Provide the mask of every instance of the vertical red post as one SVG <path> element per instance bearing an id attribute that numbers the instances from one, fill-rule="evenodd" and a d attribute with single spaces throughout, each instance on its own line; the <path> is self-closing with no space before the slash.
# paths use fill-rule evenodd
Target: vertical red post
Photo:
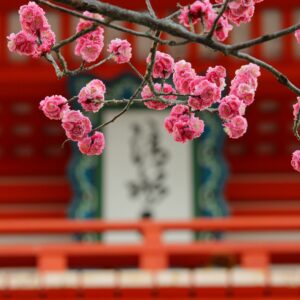
<path id="1" fill-rule="evenodd" d="M 66 256 L 62 253 L 50 253 L 44 252 L 46 253 L 41 253 L 38 257 L 37 267 L 40 272 L 51 271 L 63 271 L 67 269 L 67 260 Z"/>
<path id="2" fill-rule="evenodd" d="M 144 239 L 144 242 L 139 264 L 140 268 L 151 270 L 156 270 L 163 269 L 168 267 L 168 259 L 167 254 L 163 248 L 163 245 L 161 239 L 161 229 L 157 223 L 156 225 L 153 221 L 147 220 L 143 222 L 142 227 L 142 231 Z"/>
<path id="3" fill-rule="evenodd" d="M 270 261 L 269 256 L 267 253 L 263 252 L 246 252 L 241 255 L 241 263 L 242 267 L 249 268 L 267 268 L 269 265 Z"/>

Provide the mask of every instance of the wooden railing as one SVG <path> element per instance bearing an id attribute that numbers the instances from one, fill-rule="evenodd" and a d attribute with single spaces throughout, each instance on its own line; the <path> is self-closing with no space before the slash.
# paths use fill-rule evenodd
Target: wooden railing
<path id="1" fill-rule="evenodd" d="M 135 267 L 150 270 L 157 270 L 175 266 L 189 267 L 202 265 L 216 256 L 234 257 L 236 262 L 244 267 L 254 267 L 265 268 L 273 261 L 274 257 L 280 261 L 288 260 L 296 263 L 300 253 L 300 241 L 284 242 L 279 240 L 275 242 L 259 241 L 246 241 L 242 242 L 225 240 L 206 241 L 194 240 L 187 243 L 166 243 L 163 239 L 163 234 L 169 231 L 178 231 L 187 230 L 195 232 L 255 232 L 300 231 L 300 221 L 299 217 L 283 218 L 269 218 L 262 217 L 254 218 L 203 219 L 179 222 L 143 220 L 139 222 L 108 222 L 95 220 L 87 221 L 55 220 L 18 220 L 0 221 L 0 235 L 14 235 L 23 236 L 35 234 L 42 235 L 54 235 L 90 233 L 105 233 L 113 231 L 125 231 L 138 232 L 143 239 L 137 243 L 125 243 L 111 244 L 99 241 L 95 242 L 73 241 L 61 243 L 52 242 L 48 244 L 41 243 L 33 245 L 31 242 L 13 245 L 9 244 L 0 246 L 0 266 L 16 265 L 14 263 L 36 266 L 40 271 L 63 270 L 72 267 L 111 267 L 115 268 L 126 267 Z"/>

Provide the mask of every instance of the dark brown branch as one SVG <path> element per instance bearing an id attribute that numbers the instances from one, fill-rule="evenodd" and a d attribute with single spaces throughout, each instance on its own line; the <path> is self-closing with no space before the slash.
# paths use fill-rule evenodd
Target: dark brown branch
<path id="1" fill-rule="evenodd" d="M 244 49 L 260 44 L 279 38 L 286 35 L 294 32 L 299 29 L 300 29 L 300 23 L 294 25 L 281 30 L 273 33 L 269 34 L 262 35 L 262 36 L 248 41 L 237 44 L 236 44 L 229 46 L 229 49 L 234 51 L 235 50 L 239 50 Z"/>
<path id="2" fill-rule="evenodd" d="M 151 29 L 156 29 L 170 34 L 174 36 L 183 38 L 187 41 L 194 42 L 204 45 L 210 48 L 221 52 L 226 55 L 238 57 L 248 61 L 256 63 L 263 68 L 264 68 L 276 76 L 281 84 L 285 85 L 294 92 L 300 95 L 300 91 L 287 77 L 267 63 L 247 54 L 235 50 L 230 46 L 217 42 L 200 35 L 192 33 L 187 30 L 183 27 L 167 19 L 159 19 L 149 16 L 149 14 L 128 10 L 112 5 L 94 0 L 53 0 L 53 1 L 66 4 L 80 10 L 88 10 L 92 12 L 97 12 L 115 20 L 125 20 L 137 24 L 143 25 Z M 158 38 L 152 35 L 152 38 L 158 43 L 163 42 Z M 46 2 L 43 0 L 38 0 L 41 2 Z M 283 35 L 284 33 L 279 34 Z"/>
<path id="3" fill-rule="evenodd" d="M 95 18 L 89 17 L 70 9 L 57 5 L 45 0 L 34 0 L 35 2 L 43 4 L 58 10 L 69 14 L 76 17 L 91 21 L 100 25 L 111 28 L 115 30 L 131 34 L 135 36 L 142 37 L 152 40 L 157 40 L 160 44 L 172 46 L 178 46 L 182 45 L 185 41 L 181 42 L 177 42 L 173 40 L 157 39 L 153 36 L 151 35 L 147 32 L 141 32 L 120 26 L 111 23 L 111 19 L 106 20 L 108 21 L 103 21 Z"/>
<path id="4" fill-rule="evenodd" d="M 136 24 L 142 25 L 154 30 L 168 33 L 176 37 L 180 37 L 191 42 L 196 42 L 204 45 L 219 51 L 223 52 L 227 50 L 228 46 L 206 38 L 205 36 L 189 32 L 189 31 L 182 26 L 173 22 L 168 19 L 159 19 L 151 17 L 149 14 L 125 9 L 106 3 L 101 2 L 94 0 L 54 0 L 52 1 L 65 4 L 82 11 L 86 10 L 104 15 L 109 17 L 115 20 L 127 21 Z M 172 45 L 176 45 L 176 41 L 164 41 L 160 39 L 156 39 L 159 43 Z M 47 1 L 41 0 L 37 0 L 35 1 L 43 3 Z M 150 38 L 146 33 L 141 36 L 145 37 Z"/>

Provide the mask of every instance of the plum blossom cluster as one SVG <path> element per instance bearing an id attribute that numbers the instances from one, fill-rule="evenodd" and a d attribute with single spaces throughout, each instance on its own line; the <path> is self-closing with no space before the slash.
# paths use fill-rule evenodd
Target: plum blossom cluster
<path id="1" fill-rule="evenodd" d="M 226 86 L 226 69 L 221 66 L 209 67 L 205 74 L 198 75 L 190 63 L 184 60 L 175 61 L 172 56 L 161 51 L 156 51 L 154 56 L 153 61 L 152 79 L 142 87 L 141 96 L 146 107 L 155 110 L 162 110 L 174 105 L 170 114 L 166 119 L 164 123 L 167 130 L 173 137 L 175 141 L 184 143 L 189 140 L 200 137 L 204 130 L 204 122 L 195 116 L 195 112 L 210 109 L 213 105 L 218 106 L 219 115 L 224 121 L 224 131 L 232 138 L 240 138 L 247 130 L 247 121 L 243 116 L 245 112 L 245 108 L 253 102 L 257 84 L 257 78 L 260 74 L 258 66 L 252 64 L 246 65 L 237 70 L 235 78 L 231 82 L 229 95 L 222 98 L 222 94 Z M 54 95 L 45 98 L 40 103 L 40 108 L 48 118 L 60 121 L 68 139 L 77 142 L 81 152 L 90 155 L 101 154 L 105 145 L 105 139 L 103 134 L 92 129 L 91 121 L 80 111 L 71 109 L 69 100 L 60 95 Z M 22 26 L 22 32 L 32 41 L 35 52 L 34 56 L 45 51 L 50 51 L 54 43 L 54 38 L 50 42 L 46 38 L 51 30 L 43 10 L 33 2 L 20 8 L 20 19 Z M 92 29 L 75 40 L 75 54 L 81 57 L 84 62 L 92 63 L 98 59 L 102 51 L 104 43 L 104 32 L 103 28 L 86 19 L 80 19 L 76 29 L 76 34 L 87 29 Z M 94 79 L 81 89 L 77 97 L 78 102 L 84 111 L 96 113 L 105 105 L 106 85 L 100 80 Z M 132 47 L 128 41 L 117 38 L 110 41 L 107 50 L 109 54 L 108 59 L 112 59 L 119 64 L 130 63 L 132 55 Z M 199 18 L 203 18 L 212 26 L 216 13 L 208 0 L 194 2 L 189 8 L 182 9 L 188 16 L 188 22 L 192 18 L 192 22 L 197 23 Z M 101 15 L 91 13 L 86 11 L 83 16 L 103 20 Z M 177 95 L 185 96 L 185 105 L 176 103 Z M 145 61 L 148 65 L 152 62 L 152 58 L 150 54 Z M 187 21 L 182 13 L 180 18 L 187 26 Z M 10 39 L 8 47 L 12 47 L 12 39 Z M 22 54 L 30 53 L 25 51 L 18 50 Z M 228 21 L 220 19 L 223 25 Z M 173 79 L 170 84 L 164 81 Z M 48 41 L 48 48 L 44 45 Z"/>
<path id="2" fill-rule="evenodd" d="M 80 37 L 76 41 L 75 50 L 75 54 L 80 57 L 85 61 L 89 63 L 94 62 L 99 56 L 103 48 L 104 44 L 104 29 L 98 25 L 95 30 L 91 31 Z M 76 33 L 80 32 L 93 26 L 93 22 L 85 19 L 80 19 L 80 20 L 76 28 Z M 83 15 L 88 17 L 97 19 L 102 20 L 103 18 L 100 14 L 95 14 L 85 11 Z"/>
<path id="3" fill-rule="evenodd" d="M 221 100 L 218 109 L 220 117 L 225 120 L 224 127 L 225 132 L 232 138 L 236 139 L 244 135 L 247 130 L 248 125 L 247 121 L 243 116 L 245 112 L 246 107 L 250 105 L 254 102 L 255 93 L 258 85 L 258 77 L 261 75 L 259 67 L 256 65 L 251 63 L 243 66 L 235 72 L 235 76 L 231 83 L 229 95 Z"/>
<path id="4" fill-rule="evenodd" d="M 219 101 L 221 97 L 221 93 L 225 86 L 224 81 L 225 83 L 226 70 L 222 66 L 218 66 L 214 68 L 209 68 L 205 76 L 200 76 L 196 75 L 192 80 L 189 85 L 189 92 L 193 95 L 189 97 L 188 102 L 189 105 L 192 109 L 201 111 L 207 109 L 215 103 Z"/>
<path id="5" fill-rule="evenodd" d="M 206 72 L 198 74 L 189 61 L 182 60 L 176 61 L 171 55 L 157 50 L 146 58 L 147 66 L 153 65 L 149 79 L 146 74 L 140 92 L 143 104 L 148 108 L 154 110 L 161 110 L 173 106 L 168 117 L 164 121 L 165 128 L 175 141 L 183 143 L 200 137 L 204 131 L 205 123 L 196 115 L 200 111 L 217 111 L 223 122 L 224 130 L 229 137 L 235 139 L 242 137 L 247 131 L 248 123 L 245 117 L 246 108 L 254 102 L 260 74 L 260 68 L 252 63 L 243 66 L 237 70 L 228 88 L 228 94 L 224 95 L 227 77 L 226 70 L 223 66 L 209 67 Z M 198 0 L 181 9 L 178 19 L 182 25 L 195 31 L 194 25 L 202 24 L 202 31 L 209 38 L 213 35 L 215 39 L 222 42 L 227 38 L 234 25 L 239 25 L 250 21 L 254 13 L 255 5 L 264 0 L 233 0 L 229 1 L 219 0 Z M 39 107 L 48 119 L 60 121 L 67 138 L 77 143 L 79 150 L 85 155 L 101 155 L 105 146 L 105 138 L 102 132 L 93 130 L 91 120 L 80 111 L 71 109 L 71 103 L 74 99 L 68 100 L 60 95 L 46 96 L 40 103 Z M 10 51 L 35 58 L 43 56 L 51 51 L 55 43 L 55 36 L 46 18 L 44 10 L 33 1 L 20 7 L 19 16 L 22 31 L 8 35 L 8 47 Z M 92 63 L 98 60 L 104 47 L 104 29 L 91 20 L 80 19 L 76 29 L 75 54 L 83 60 L 83 67 L 87 63 Z M 81 89 L 76 98 L 84 111 L 96 113 L 105 105 L 106 86 L 100 79 L 94 79 Z M 111 58 L 118 64 L 129 64 L 132 69 L 139 73 L 131 63 L 132 53 L 131 43 L 124 39 L 116 38 L 110 41 L 107 49 L 108 57 L 92 66 L 98 66 Z M 296 171 L 300 172 L 300 150 L 293 152 L 291 164 Z M 299 124 L 300 112 L 300 97 L 298 97 L 293 112 L 295 122 Z M 85 11 L 83 15 L 89 18 L 104 20 L 101 15 Z M 296 41 L 300 44 L 300 30 L 295 30 Z M 64 63 L 60 62 L 61 67 L 65 69 Z"/>
<path id="6" fill-rule="evenodd" d="M 163 92 L 161 93 L 167 94 L 171 94 L 169 95 L 163 96 L 163 99 L 168 101 L 170 103 L 164 103 L 157 101 L 146 101 L 149 99 L 155 99 L 155 95 L 152 92 L 149 86 L 150 85 L 145 85 L 141 93 L 142 99 L 147 100 L 143 102 L 145 103 L 144 104 L 147 108 L 155 110 L 163 110 L 172 104 L 172 102 L 176 100 L 178 96 L 172 94 L 176 93 L 175 89 L 169 84 L 165 83 L 163 84 L 155 83 L 154 86 L 155 91 L 158 93 Z"/>
<path id="7" fill-rule="evenodd" d="M 151 91 L 149 85 L 145 85 L 141 93 L 145 106 L 151 109 L 161 110 L 171 105 L 176 99 L 177 92 L 178 94 L 188 97 L 185 109 L 189 109 L 190 113 L 209 109 L 213 106 L 217 106 L 220 117 L 224 122 L 224 129 L 230 138 L 237 139 L 244 135 L 248 126 L 247 120 L 244 116 L 246 107 L 253 103 L 258 83 L 258 78 L 260 75 L 260 70 L 258 66 L 252 63 L 243 66 L 235 72 L 235 76 L 231 82 L 229 94 L 222 98 L 222 94 L 226 86 L 226 69 L 222 66 L 209 67 L 205 74 L 199 76 L 190 63 L 184 60 L 174 61 L 172 57 L 166 53 L 160 52 L 155 56 L 153 70 L 153 79 L 159 78 L 163 80 L 172 76 L 174 88 L 169 84 L 163 84 L 155 83 Z M 178 127 L 169 124 L 175 124 L 174 117 L 171 111 L 171 115 L 166 119 L 165 126 L 168 132 L 171 133 L 175 140 L 181 142 L 198 137 L 198 134 L 190 134 L 192 126 L 185 124 L 186 128 L 189 128 L 189 138 L 184 138 L 178 134 L 178 130 L 172 130 Z M 194 115 L 189 119 L 189 123 L 194 124 Z M 160 94 L 163 100 L 169 100 L 163 102 L 155 96 Z M 186 121 L 186 112 L 183 117 Z M 183 126 L 183 122 L 178 123 Z M 156 95 L 152 92 L 158 92 Z"/>
<path id="8" fill-rule="evenodd" d="M 102 108 L 104 104 L 104 100 L 106 89 L 106 87 L 102 81 L 100 80 L 95 79 L 95 80 L 90 81 L 87 85 L 80 90 L 78 97 L 78 101 L 81 105 L 83 109 L 89 112 L 97 112 Z"/>
<path id="9" fill-rule="evenodd" d="M 40 102 L 39 108 L 44 112 L 45 116 L 53 120 L 59 120 L 62 122 L 62 126 L 65 131 L 66 135 L 69 139 L 73 141 L 78 142 L 78 146 L 80 150 L 83 154 L 90 155 L 99 155 L 102 153 L 105 146 L 105 139 L 103 133 L 96 131 L 93 134 L 92 125 L 88 117 L 84 116 L 80 111 L 72 110 L 69 105 L 67 99 L 62 96 L 54 95 L 46 98 Z M 98 87 L 101 85 L 93 83 L 91 83 Z"/>
<path id="10" fill-rule="evenodd" d="M 99 57 L 102 51 L 104 44 L 104 30 L 101 26 L 97 26 L 94 30 L 83 35 L 76 40 L 75 50 L 75 54 L 83 59 L 83 61 L 90 63 L 96 61 Z M 107 50 L 111 55 L 115 62 L 119 64 L 128 63 L 132 56 L 132 49 L 131 44 L 126 40 L 117 38 L 112 40 L 111 41 Z M 76 33 L 78 33 L 93 26 L 93 22 L 85 19 L 80 19 L 80 20 L 76 28 Z M 82 14 L 85 16 L 96 19 L 103 20 L 102 16 L 98 14 L 94 14 L 86 11 Z"/>
<path id="11" fill-rule="evenodd" d="M 252 17 L 253 17 L 255 9 L 255 4 L 264 1 L 262 0 L 236 0 L 232 1 L 228 1 L 228 5 L 224 15 L 227 17 L 230 22 L 234 24 L 239 26 L 242 23 L 246 23 L 250 22 Z M 216 3 L 222 4 L 224 0 L 216 0 Z"/>
<path id="12" fill-rule="evenodd" d="M 174 68 L 174 60 L 170 54 L 164 53 L 160 51 L 156 51 L 155 56 L 155 61 L 152 74 L 153 78 L 162 78 L 166 79 L 170 77 L 173 72 Z M 146 61 L 149 65 L 150 62 L 151 56 L 149 55 L 146 60 Z"/>
<path id="13" fill-rule="evenodd" d="M 242 23 L 246 23 L 250 21 L 254 13 L 255 8 L 255 4 L 264 0 L 233 0 L 228 2 L 227 8 L 217 22 L 216 27 L 213 34 L 215 38 L 219 41 L 224 41 L 228 37 L 229 33 L 233 28 L 231 24 L 239 25 Z M 190 5 L 183 7 L 180 14 L 178 18 L 180 23 L 189 28 L 195 25 L 200 22 L 203 24 L 203 31 L 209 32 L 213 27 L 215 22 L 218 17 L 218 12 L 210 0 L 197 0 Z M 215 4 L 223 4 L 225 0 L 215 0 Z"/>
<path id="14" fill-rule="evenodd" d="M 22 55 L 30 56 L 36 58 L 50 51 L 55 42 L 55 35 L 50 26 L 46 18 L 44 10 L 40 7 L 34 2 L 29 2 L 28 4 L 20 7 L 19 12 L 19 18 L 21 26 L 21 31 L 17 33 L 13 33 L 8 36 L 8 47 L 11 52 L 15 52 Z"/>
<path id="15" fill-rule="evenodd" d="M 195 117 L 194 113 L 191 113 L 189 107 L 185 105 L 180 105 L 180 104 L 173 107 L 169 116 L 165 119 L 164 123 L 165 127 L 169 133 L 173 136 L 174 140 L 178 142 L 184 143 L 189 140 L 192 140 L 198 137 L 200 137 L 204 130 L 204 124 L 203 120 L 199 119 L 200 118 Z"/>

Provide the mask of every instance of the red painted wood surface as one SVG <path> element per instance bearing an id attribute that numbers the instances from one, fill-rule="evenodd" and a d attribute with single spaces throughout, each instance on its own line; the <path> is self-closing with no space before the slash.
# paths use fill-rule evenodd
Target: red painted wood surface
<path id="1" fill-rule="evenodd" d="M 73 300 L 77 299 L 88 300 L 95 300 L 102 296 L 103 297 L 101 290 L 92 292 L 92 297 L 89 291 L 76 291 L 71 290 L 67 294 L 65 289 L 58 289 L 54 291 L 39 291 L 41 292 L 24 290 L 18 291 L 11 291 L 3 293 L 3 295 L 0 294 L 1 300 L 9 298 L 14 300 L 18 300 L 29 299 L 34 299 L 38 300 L 46 298 L 50 300 L 54 300 L 61 299 L 63 294 L 64 299 Z M 203 296 L 205 296 L 207 300 L 269 300 L 299 300 L 300 296 L 296 295 L 279 296 L 263 296 L 251 295 L 250 297 L 248 292 L 247 295 L 242 295 L 216 296 L 208 296 L 207 294 L 203 294 L 194 296 L 177 296 L 172 293 L 172 297 L 175 297 L 175 299 L 180 300 L 203 299 Z M 122 299 L 127 300 L 131 300 L 137 297 L 128 296 L 119 295 L 105 296 L 105 299 L 109 300 Z M 154 295 L 156 296 L 143 297 L 144 299 L 151 300 L 157 299 L 160 300 L 167 298 L 163 295 Z M 283 289 L 283 292 L 287 292 L 287 289 Z M 187 294 L 190 290 L 186 290 Z M 258 289 L 254 289 L 255 292 Z M 74 293 L 72 296 L 72 291 Z"/>
<path id="2" fill-rule="evenodd" d="M 0 221 L 0 235 L 9 234 L 25 235 L 40 234 L 53 234 L 57 236 L 61 234 L 98 233 L 117 231 L 132 231 L 139 232 L 142 237 L 141 242 L 134 244 L 126 243 L 112 244 L 97 242 L 76 242 L 37 244 L 26 243 L 18 244 L 8 244 L 0 246 L 0 266 L 36 266 L 40 271 L 63 270 L 69 267 L 106 267 L 117 268 L 130 266 L 150 270 L 156 270 L 174 266 L 181 267 L 194 267 L 208 263 L 215 256 L 231 257 L 245 267 L 265 268 L 271 263 L 276 261 L 294 263 L 299 263 L 300 242 L 278 241 L 274 242 L 260 241 L 231 241 L 227 240 L 211 241 L 193 241 L 186 243 L 167 243 L 163 241 L 163 233 L 169 230 L 176 231 L 180 230 L 226 232 L 274 232 L 278 230 L 288 232 L 300 230 L 300 219 L 296 217 L 274 218 L 267 217 L 212 219 L 203 219 L 177 222 L 167 221 L 152 221 L 148 220 L 137 222 L 106 222 L 97 220 L 83 221 L 59 220 L 55 219 L 41 220 L 20 220 L 22 219 Z"/>

